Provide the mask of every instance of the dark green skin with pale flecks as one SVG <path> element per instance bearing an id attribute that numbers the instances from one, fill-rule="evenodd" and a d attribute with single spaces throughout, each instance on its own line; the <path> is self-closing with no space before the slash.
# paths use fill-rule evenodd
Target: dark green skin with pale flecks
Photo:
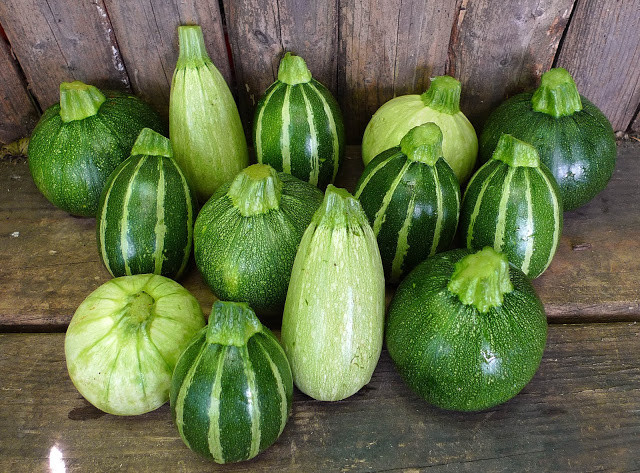
<path id="1" fill-rule="evenodd" d="M 282 194 L 279 210 L 271 210 L 266 213 L 251 217 L 243 217 L 226 194 L 231 183 L 224 184 L 201 209 L 196 221 L 194 231 L 194 251 L 196 264 L 206 283 L 220 300 L 247 302 L 261 317 L 262 322 L 273 326 L 281 317 L 295 256 L 303 234 L 324 197 L 316 187 L 284 173 L 277 173 L 282 182 Z"/>
<path id="2" fill-rule="evenodd" d="M 251 410 L 248 406 L 252 402 L 258 402 L 260 439 L 259 452 L 263 451 L 276 441 L 280 434 L 281 418 L 281 407 L 277 381 L 274 375 L 268 358 L 273 362 L 279 372 L 286 395 L 286 409 L 287 415 L 291 412 L 293 385 L 291 372 L 286 358 L 276 339 L 267 329 L 252 336 L 244 347 L 229 346 L 206 342 L 206 326 L 193 339 L 178 361 L 173 374 L 170 395 L 171 410 L 174 422 L 176 421 L 176 405 L 179 393 L 190 370 L 195 370 L 193 379 L 184 400 L 184 437 L 191 449 L 208 458 L 213 458 L 207 440 L 211 422 L 209 411 L 214 383 L 221 357 L 223 358 L 219 412 L 219 423 L 220 441 L 224 457 L 224 464 L 248 459 L 251 445 Z M 248 389 L 246 370 L 253 370 L 257 388 L 254 392 Z"/>
<path id="3" fill-rule="evenodd" d="M 600 110 L 592 103 L 581 95 L 583 109 L 568 116 L 557 118 L 545 113 L 534 111 L 531 104 L 532 93 L 523 93 L 509 99 L 502 104 L 489 116 L 479 140 L 479 159 L 483 163 L 489 160 L 502 133 L 507 133 L 536 147 L 542 161 L 551 171 L 559 186 L 565 211 L 573 210 L 587 203 L 605 188 L 613 173 L 616 159 L 616 149 L 615 136 L 610 123 Z"/>
<path id="4" fill-rule="evenodd" d="M 461 304 L 458 296 L 448 290 L 447 285 L 453 273 L 455 263 L 472 252 L 465 249 L 457 249 L 435 255 L 416 267 L 399 286 L 390 305 L 386 331 L 386 343 L 389 353 L 405 382 L 420 396 L 435 406 L 449 410 L 468 411 L 487 409 L 511 399 L 532 379 L 540 363 L 546 342 L 547 324 L 543 307 L 527 277 L 514 266 L 510 265 L 510 279 L 515 290 L 505 294 L 502 306 L 492 308 L 486 313 L 480 313 L 474 306 Z"/>
<path id="5" fill-rule="evenodd" d="M 158 256 L 162 261 L 161 275 L 175 279 L 179 277 L 191 252 L 192 240 L 191 230 L 197 209 L 195 197 L 189 188 L 185 190 L 184 179 L 175 161 L 171 158 L 160 156 L 136 155 L 127 159 L 112 173 L 101 195 L 96 229 L 99 252 L 114 277 L 126 275 L 125 258 L 122 249 L 122 233 L 125 232 L 128 243 L 126 258 L 131 274 L 155 273 L 156 263 L 154 255 L 156 251 L 158 218 L 157 205 L 160 193 L 164 194 L 162 207 L 164 211 L 163 222 L 166 228 L 163 240 L 163 250 Z M 126 210 L 128 214 L 128 225 L 123 229 L 121 221 Z M 164 187 L 159 189 L 160 171 L 164 176 Z M 107 259 L 106 263 L 102 254 L 102 242 L 103 238 Z M 136 173 L 136 168 L 142 159 L 144 161 Z M 104 225 L 104 237 L 100 236 Z"/>
<path id="6" fill-rule="evenodd" d="M 390 202 L 384 214 L 384 219 L 377 236 L 377 240 L 387 281 L 396 283 L 417 265 L 430 255 L 436 231 L 436 222 L 438 217 L 436 192 L 439 190 L 442 201 L 442 218 L 438 243 L 434 253 L 449 249 L 456 232 L 460 207 L 460 191 L 457 178 L 444 158 L 439 158 L 434 167 L 418 161 L 410 164 L 392 195 Z M 401 151 L 398 146 L 380 154 L 367 165 L 356 186 L 356 194 L 372 226 L 385 196 L 408 159 Z M 414 209 L 410 218 L 409 231 L 407 235 L 407 251 L 401 265 L 402 273 L 397 277 L 392 277 L 392 265 L 397 252 L 400 231 L 403 227 L 409 211 L 410 199 L 415 194 Z M 363 189 L 363 184 L 368 177 L 385 160 L 385 165 L 374 173 Z"/>
<path id="7" fill-rule="evenodd" d="M 45 197 L 57 207 L 76 216 L 95 217 L 102 189 L 112 171 L 127 158 L 138 135 L 143 128 L 148 127 L 160 133 L 166 133 L 166 128 L 157 114 L 146 104 L 136 97 L 122 93 L 102 91 L 107 99 L 100 107 L 97 114 L 84 119 L 64 123 L 60 116 L 60 104 L 55 104 L 46 110 L 32 134 L 28 148 L 29 166 L 35 184 Z"/>

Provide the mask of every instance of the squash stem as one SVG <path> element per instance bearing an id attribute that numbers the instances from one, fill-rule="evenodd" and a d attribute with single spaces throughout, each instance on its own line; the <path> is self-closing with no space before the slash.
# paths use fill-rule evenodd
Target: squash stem
<path id="1" fill-rule="evenodd" d="M 504 294 L 509 293 L 514 289 L 509 277 L 509 263 L 506 256 L 489 247 L 485 247 L 484 249 L 473 254 L 466 256 L 456 263 L 453 273 L 447 287 L 450 292 L 458 296 L 462 304 L 474 306 L 480 313 L 486 313 L 492 308 L 502 305 Z"/>
<path id="2" fill-rule="evenodd" d="M 437 124 L 430 122 L 413 128 L 403 137 L 400 143 L 401 150 L 410 160 L 424 163 L 433 166 L 439 158 L 443 156 L 442 147 L 443 136 L 441 130 Z"/>
<path id="3" fill-rule="evenodd" d="M 311 81 L 312 77 L 311 73 L 308 68 L 304 59 L 289 52 L 286 52 L 280 63 L 278 73 L 278 80 L 289 85 L 294 85 L 302 83 L 307 83 Z"/>
<path id="4" fill-rule="evenodd" d="M 453 115 L 460 112 L 460 106 L 461 84 L 457 79 L 449 76 L 439 76 L 432 79 L 429 89 L 420 96 L 424 105 L 440 112 Z"/>
<path id="5" fill-rule="evenodd" d="M 145 291 L 141 291 L 133 296 L 133 299 L 129 308 L 129 312 L 131 319 L 134 323 L 133 326 L 136 327 L 148 320 L 152 314 L 155 302 L 154 298 Z"/>
<path id="6" fill-rule="evenodd" d="M 533 110 L 550 115 L 556 118 L 564 116 L 570 116 L 582 109 L 582 105 L 581 98 L 576 85 L 573 79 L 567 70 L 563 68 L 554 68 L 543 74 L 541 80 L 541 85 L 534 93 L 531 100 Z"/>
<path id="7" fill-rule="evenodd" d="M 366 215 L 362 209 L 360 202 L 345 189 L 336 187 L 330 184 L 326 190 L 324 200 L 312 218 L 312 225 L 330 228 L 358 228 L 369 224 Z"/>
<path id="8" fill-rule="evenodd" d="M 535 147 L 508 134 L 502 134 L 500 138 L 491 159 L 496 159 L 504 162 L 512 167 L 540 167 L 540 162 L 539 155 Z"/>
<path id="9" fill-rule="evenodd" d="M 275 170 L 271 167 L 265 164 L 255 164 L 246 168 L 235 177 L 227 193 L 233 204 L 244 217 L 249 217 L 263 214 L 271 210 L 279 208 L 282 190 L 282 183 Z"/>
<path id="10" fill-rule="evenodd" d="M 72 82 L 62 82 L 60 85 L 60 117 L 64 123 L 84 119 L 97 114 L 100 107 L 106 100 L 105 95 L 97 88 L 79 81 Z"/>
<path id="11" fill-rule="evenodd" d="M 176 68 L 180 68 L 188 66 L 193 67 L 197 67 L 212 61 L 207 52 L 201 27 L 197 25 L 178 26 L 179 48 L 179 55 Z"/>
<path id="12" fill-rule="evenodd" d="M 142 129 L 133 146 L 130 154 L 131 156 L 138 155 L 173 157 L 172 147 L 169 139 L 149 128 Z"/>
<path id="13" fill-rule="evenodd" d="M 247 344 L 248 340 L 255 334 L 262 330 L 262 326 L 254 312 L 247 303 L 216 301 L 213 306 L 208 325 L 206 338 L 207 343 L 241 347 Z"/>

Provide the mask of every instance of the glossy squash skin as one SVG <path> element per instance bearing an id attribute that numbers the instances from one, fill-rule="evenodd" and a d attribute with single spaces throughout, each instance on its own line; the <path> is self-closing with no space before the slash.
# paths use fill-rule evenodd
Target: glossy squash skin
<path id="1" fill-rule="evenodd" d="M 220 188 L 204 206 L 197 217 L 194 232 L 194 247 L 196 264 L 205 281 L 217 297 L 223 300 L 246 302 L 260 315 L 265 323 L 279 325 L 294 260 L 301 238 L 322 200 L 322 193 L 315 187 L 288 174 L 278 173 L 268 165 L 256 164 L 245 169 L 231 182 Z"/>
<path id="2" fill-rule="evenodd" d="M 420 396 L 435 406 L 449 410 L 468 411 L 487 409 L 504 402 L 516 395 L 532 378 L 540 364 L 546 342 L 547 324 L 543 307 L 527 277 L 490 247 L 477 253 L 463 248 L 437 254 L 417 266 L 399 286 L 390 305 L 386 331 L 386 343 L 389 353 L 405 382 Z"/>
<path id="3" fill-rule="evenodd" d="M 558 246 L 562 231 L 563 221 L 562 201 L 558 187 L 549 170 L 540 161 L 534 147 L 508 135 L 503 135 L 492 158 L 471 179 L 464 196 L 460 220 L 460 235 L 468 248 L 477 249 L 490 246 L 506 254 L 510 262 L 517 266 L 532 279 L 542 274 L 550 264 Z"/>
<path id="4" fill-rule="evenodd" d="M 342 116 L 338 104 L 327 88 L 313 78 L 304 61 L 301 57 L 286 53 L 279 66 L 278 80 L 269 87 L 257 105 L 253 125 L 253 142 L 258 162 L 270 165 L 280 172 L 284 172 L 324 189 L 329 183 L 333 183 L 345 151 L 345 133 Z"/>
<path id="5" fill-rule="evenodd" d="M 187 265 L 192 248 L 194 216 L 197 208 L 195 197 L 192 193 L 182 172 L 174 160 L 169 139 L 145 127 L 140 134 L 131 152 L 131 156 L 112 173 L 101 196 L 96 229 L 98 248 L 104 265 L 114 277 L 135 274 L 153 273 L 176 279 L 180 277 Z"/>
<path id="6" fill-rule="evenodd" d="M 209 324 L 194 337 L 179 359 L 173 375 L 170 398 L 172 416 L 181 437 L 187 446 L 196 452 L 219 463 L 227 463 L 247 460 L 254 457 L 275 442 L 282 432 L 291 411 L 293 386 L 291 372 L 287 359 L 277 340 L 270 331 L 261 325 L 253 311 L 246 304 L 215 301 Z"/>
<path id="7" fill-rule="evenodd" d="M 32 134 L 28 148 L 29 168 L 34 181 L 41 193 L 55 206 L 76 216 L 96 217 L 101 193 L 112 171 L 129 156 L 130 151 L 140 131 L 146 127 L 162 133 L 166 130 L 158 115 L 145 103 L 133 95 L 116 92 L 101 91 L 92 86 L 77 81 L 60 85 L 61 102 L 48 108 L 42 116 Z"/>
<path id="8" fill-rule="evenodd" d="M 376 236 L 385 272 L 387 282 L 396 283 L 426 257 L 449 248 L 455 236 L 460 209 L 460 190 L 457 178 L 442 156 L 442 134 L 438 126 L 433 123 L 427 123 L 414 128 L 405 135 L 400 146 L 382 153 L 366 167 L 356 186 L 355 197 L 359 199 Z"/>
<path id="9" fill-rule="evenodd" d="M 291 366 L 295 384 L 301 391 L 317 400 L 334 401 L 351 396 L 369 382 L 379 358 L 382 346 L 385 305 L 385 292 L 383 268 L 374 234 L 358 201 L 346 191 L 329 185 L 323 202 L 303 236 L 292 271 L 282 322 L 282 342 Z"/>
<path id="10" fill-rule="evenodd" d="M 544 74 L 540 88 L 534 92 L 519 94 L 502 103 L 488 118 L 480 138 L 480 160 L 485 163 L 491 156 L 502 133 L 507 133 L 536 147 L 542 162 L 547 166 L 558 183 L 565 211 L 573 210 L 587 203 L 605 188 L 614 171 L 617 152 L 614 133 L 609 121 L 595 105 L 579 94 L 571 76 L 564 69 L 558 68 Z"/>

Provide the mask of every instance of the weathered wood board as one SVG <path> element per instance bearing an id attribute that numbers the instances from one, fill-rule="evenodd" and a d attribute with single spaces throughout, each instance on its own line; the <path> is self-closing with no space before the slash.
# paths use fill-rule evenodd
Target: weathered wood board
<path id="1" fill-rule="evenodd" d="M 495 471 L 630 471 L 640 469 L 640 370 L 637 361 L 640 356 L 640 326 L 634 323 L 578 325 L 551 325 L 545 354 L 538 373 L 517 397 L 502 405 L 479 413 L 455 413 L 433 408 L 409 391 L 399 376 L 385 350 L 370 383 L 349 399 L 332 403 L 315 401 L 295 390 L 292 416 L 278 442 L 250 462 L 220 466 L 199 457 L 184 446 L 173 424 L 168 404 L 151 413 L 135 417 L 110 416 L 89 405 L 74 388 L 66 372 L 63 334 L 0 334 L 0 426 L 0 471 L 21 472 L 47 471 L 51 461 L 64 465 L 68 473 L 90 471 L 225 471 L 229 472 L 372 471 Z"/>

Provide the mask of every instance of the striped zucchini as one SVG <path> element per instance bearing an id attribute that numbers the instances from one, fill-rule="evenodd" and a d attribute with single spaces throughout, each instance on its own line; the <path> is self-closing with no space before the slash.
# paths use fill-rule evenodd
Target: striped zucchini
<path id="1" fill-rule="evenodd" d="M 356 186 L 355 197 L 359 199 L 376 235 L 387 281 L 396 283 L 406 274 L 425 258 L 449 247 L 455 235 L 460 209 L 460 188 L 456 177 L 451 168 L 442 156 L 442 134 L 439 126 L 432 122 L 412 128 L 402 139 L 400 146 L 383 152 L 367 165 Z"/>
<path id="2" fill-rule="evenodd" d="M 278 73 L 278 80 L 269 87 L 259 102 L 255 113 L 253 129 L 253 141 L 258 162 L 268 164 L 281 172 L 288 173 L 323 189 L 334 180 L 345 151 L 345 135 L 341 112 L 335 99 L 324 86 L 313 78 L 303 58 L 287 52 L 281 61 Z"/>
<path id="3" fill-rule="evenodd" d="M 181 438 L 190 449 L 219 463 L 236 462 L 251 459 L 275 442 L 282 432 L 291 411 L 293 386 L 290 367 L 283 350 L 271 332 L 260 324 L 256 316 L 246 303 L 215 301 L 209 321 L 209 325 L 196 334 L 178 360 L 173 375 L 170 393 L 171 412 Z"/>
<path id="4" fill-rule="evenodd" d="M 468 248 L 477 250 L 490 245 L 507 255 L 510 261 L 531 278 L 536 278 L 546 270 L 555 254 L 561 234 L 563 221 L 562 201 L 557 183 L 547 167 L 540 162 L 539 155 L 534 147 L 505 133 L 501 138 L 491 159 L 472 177 L 464 196 L 460 220 L 460 231 Z"/>
<path id="5" fill-rule="evenodd" d="M 180 277 L 187 265 L 191 251 L 194 215 L 196 207 L 196 201 L 181 170 L 173 159 L 171 145 L 168 139 L 146 127 L 140 134 L 131 151 L 131 156 L 112 173 L 102 193 L 98 214 L 97 237 L 98 249 L 104 264 L 109 272 L 114 276 L 150 273 L 176 278 Z"/>

